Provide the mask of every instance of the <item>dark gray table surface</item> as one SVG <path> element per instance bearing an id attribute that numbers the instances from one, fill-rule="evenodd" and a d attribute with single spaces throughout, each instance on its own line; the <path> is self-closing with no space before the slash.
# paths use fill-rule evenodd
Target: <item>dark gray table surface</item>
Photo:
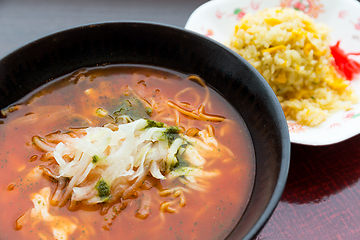
<path id="1" fill-rule="evenodd" d="M 129 1 L 121 0 L 25 0 L 0 0 L 0 56 L 4 55 L 28 42 L 56 31 L 75 26 L 97 22 L 112 21 L 135 20 L 158 22 L 183 27 L 191 13 L 199 6 L 207 1 L 205 0 L 131 0 Z"/>

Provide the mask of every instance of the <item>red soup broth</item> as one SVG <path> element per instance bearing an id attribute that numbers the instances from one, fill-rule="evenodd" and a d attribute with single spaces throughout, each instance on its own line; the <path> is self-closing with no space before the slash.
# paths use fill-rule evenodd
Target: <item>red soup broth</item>
<path id="1" fill-rule="evenodd" d="M 204 191 L 190 190 L 183 193 L 187 203 L 175 213 L 159 212 L 159 205 L 165 201 L 180 201 L 172 195 L 160 198 L 158 189 L 154 188 L 149 189 L 151 196 L 150 213 L 146 219 L 138 219 L 135 215 L 140 203 L 136 197 L 129 202 L 126 208 L 122 210 L 110 208 L 108 212 L 101 214 L 98 207 L 79 207 L 70 211 L 67 206 L 50 206 L 49 213 L 54 216 L 61 216 L 71 219 L 78 226 L 67 239 L 144 239 L 187 239 L 224 239 L 239 220 L 248 202 L 253 186 L 255 171 L 255 159 L 252 142 L 244 121 L 229 103 L 213 89 L 204 86 L 195 76 L 191 81 L 189 75 L 155 67 L 132 65 L 111 65 L 81 70 L 50 82 L 5 110 L 0 123 L 0 176 L 1 180 L 0 217 L 0 239 L 54 239 L 51 228 L 45 223 L 27 224 L 17 227 L 15 223 L 18 218 L 34 206 L 30 196 L 49 186 L 53 192 L 57 184 L 43 176 L 37 177 L 32 174 L 35 168 L 42 164 L 41 157 L 43 153 L 33 146 L 31 140 L 33 136 L 42 136 L 59 130 L 65 132 L 72 127 L 91 127 L 102 126 L 110 120 L 106 117 L 100 117 L 94 112 L 100 108 L 110 112 L 116 111 L 119 106 L 119 99 L 130 89 L 153 106 L 151 118 L 171 126 L 177 125 L 186 131 L 190 127 L 201 129 L 211 127 L 218 142 L 224 146 L 204 169 L 209 171 L 216 168 L 221 174 L 206 181 L 209 188 Z M 214 122 L 198 120 L 185 115 L 172 108 L 165 109 L 162 107 L 167 101 L 176 102 L 192 111 L 204 103 L 205 112 L 212 115 L 225 117 L 226 121 Z M 174 182 L 160 181 L 161 187 L 166 189 L 172 186 L 182 185 L 176 178 Z"/>

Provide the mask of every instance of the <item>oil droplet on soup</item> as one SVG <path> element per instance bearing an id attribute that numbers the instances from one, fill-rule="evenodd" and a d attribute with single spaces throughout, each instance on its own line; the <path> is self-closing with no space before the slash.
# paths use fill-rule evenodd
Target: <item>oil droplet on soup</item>
<path id="1" fill-rule="evenodd" d="M 2 111 L 0 143 L 1 188 L 0 209 L 0 239 L 115 239 L 142 239 L 143 235 L 148 239 L 221 239 L 226 237 L 239 220 L 248 202 L 253 185 L 255 170 L 255 159 L 251 138 L 243 120 L 227 101 L 197 76 L 148 66 L 136 65 L 111 65 L 80 70 L 49 83 Z"/>

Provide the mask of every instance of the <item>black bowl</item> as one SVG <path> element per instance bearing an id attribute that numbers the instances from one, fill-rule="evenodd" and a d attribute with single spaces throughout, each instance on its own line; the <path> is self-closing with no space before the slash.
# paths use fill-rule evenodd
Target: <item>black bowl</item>
<path id="1" fill-rule="evenodd" d="M 197 74 L 226 98 L 238 111 L 243 118 L 250 132 L 255 150 L 256 162 L 256 171 L 254 187 L 248 206 L 236 226 L 229 234 L 227 239 L 251 239 L 260 231 L 270 217 L 280 199 L 287 179 L 290 157 L 290 143 L 287 125 L 282 109 L 275 95 L 269 86 L 259 73 L 247 62 L 240 56 L 224 46 L 210 39 L 184 29 L 152 23 L 136 22 L 116 22 L 112 23 L 103 23 L 77 27 L 49 35 L 26 45 L 4 57 L 0 61 L 0 109 L 4 108 L 20 99 L 33 90 L 54 78 L 59 77 L 81 68 L 105 64 L 143 64 L 172 69 L 180 72 Z"/>

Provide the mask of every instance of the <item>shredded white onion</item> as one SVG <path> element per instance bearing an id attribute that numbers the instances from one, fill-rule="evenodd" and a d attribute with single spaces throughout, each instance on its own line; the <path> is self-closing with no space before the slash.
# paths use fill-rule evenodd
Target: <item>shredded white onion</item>
<path id="1" fill-rule="evenodd" d="M 192 183 L 198 177 L 208 177 L 214 175 L 201 170 L 206 161 L 202 155 L 214 149 L 202 140 L 185 136 L 179 133 L 175 127 L 154 127 L 151 120 L 140 119 L 133 122 L 119 125 L 115 131 L 105 127 L 90 127 L 85 130 L 86 134 L 81 137 L 76 137 L 71 141 L 64 141 L 57 144 L 53 153 L 55 159 L 59 166 L 59 174 L 56 178 L 65 177 L 70 180 L 62 197 L 62 205 L 72 193 L 71 199 L 75 201 L 86 201 L 90 204 L 109 200 L 113 191 L 120 193 L 124 182 L 128 184 L 124 188 L 122 197 L 130 196 L 140 186 L 147 175 L 162 180 L 170 173 L 172 178 L 183 176 L 188 176 Z M 180 160 L 188 162 L 179 168 Z M 94 180 L 90 181 L 89 176 Z"/>

